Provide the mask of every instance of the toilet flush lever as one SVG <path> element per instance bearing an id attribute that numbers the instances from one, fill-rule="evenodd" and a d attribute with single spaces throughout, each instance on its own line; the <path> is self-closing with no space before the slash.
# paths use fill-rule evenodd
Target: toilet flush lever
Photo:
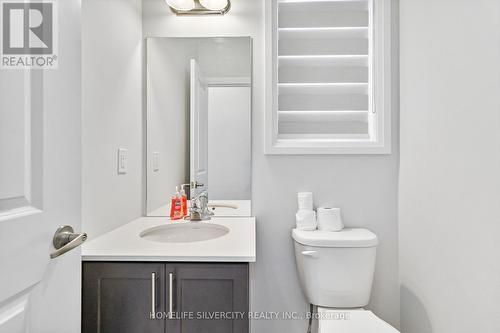
<path id="1" fill-rule="evenodd" d="M 309 250 L 305 251 L 301 251 L 302 255 L 307 256 L 313 258 L 318 258 L 318 256 L 319 256 L 317 251 Z"/>

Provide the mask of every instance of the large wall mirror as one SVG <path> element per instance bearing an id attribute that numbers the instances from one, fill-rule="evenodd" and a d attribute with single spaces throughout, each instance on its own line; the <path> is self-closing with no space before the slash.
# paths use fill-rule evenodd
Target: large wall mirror
<path id="1" fill-rule="evenodd" d="M 217 216 L 251 216 L 251 112 L 252 80 L 252 42 L 250 37 L 216 37 L 188 38 L 162 37 L 147 39 L 147 216 L 168 216 L 171 198 L 177 186 L 195 181 L 202 185 L 195 189 L 187 189 L 188 198 L 193 197 L 203 191 L 207 191 L 209 199 L 209 209 Z"/>

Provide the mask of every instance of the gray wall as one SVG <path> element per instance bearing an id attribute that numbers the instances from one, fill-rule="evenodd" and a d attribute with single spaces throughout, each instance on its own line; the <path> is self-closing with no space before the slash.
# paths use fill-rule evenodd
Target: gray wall
<path id="1" fill-rule="evenodd" d="M 113 229 L 140 216 L 142 212 L 142 99 L 141 91 L 142 51 L 141 0 L 83 0 L 82 5 L 82 165 L 82 230 L 86 231 L 91 238 Z M 128 148 L 128 173 L 124 175 L 117 175 L 117 148 Z"/>
<path id="2" fill-rule="evenodd" d="M 500 2 L 488 0 L 401 0 L 401 126 L 400 227 L 401 322 L 404 333 L 500 333 L 500 222 Z"/>
<path id="3" fill-rule="evenodd" d="M 257 263 L 251 267 L 251 293 L 252 311 L 304 311 L 308 309 L 298 283 L 290 233 L 294 225 L 294 216 L 296 209 L 296 192 L 306 190 L 314 191 L 317 205 L 336 205 L 342 208 L 347 226 L 368 227 L 380 237 L 380 243 L 373 295 L 369 308 L 395 326 L 399 326 L 398 239 L 397 210 L 398 143 L 398 83 L 397 60 L 394 69 L 393 154 L 372 156 L 266 156 L 263 151 L 264 145 L 265 85 L 264 74 L 264 0 L 233 0 L 230 13 L 222 17 L 175 17 L 162 0 L 143 0 L 143 33 L 145 37 L 164 36 L 252 36 L 254 41 L 253 56 L 254 74 L 253 105 L 253 193 L 253 212 L 257 219 Z M 287 332 L 305 332 L 306 321 L 252 321 L 252 331 L 256 333 Z M 395 18 L 399 9 L 395 0 Z"/>

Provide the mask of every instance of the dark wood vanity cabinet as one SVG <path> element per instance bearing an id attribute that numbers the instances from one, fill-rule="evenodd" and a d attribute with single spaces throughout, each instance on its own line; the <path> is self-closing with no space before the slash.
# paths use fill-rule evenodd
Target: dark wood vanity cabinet
<path id="1" fill-rule="evenodd" d="M 248 263 L 150 263 L 106 262 L 83 262 L 82 333 L 89 333 L 231 333 L 247 333 L 249 329 L 248 315 L 249 307 Z M 164 318 L 171 308 L 173 313 L 173 318 Z M 152 310 L 157 311 L 153 319 Z"/>
<path id="2" fill-rule="evenodd" d="M 154 275 L 157 307 L 156 311 L 166 311 L 163 302 L 159 302 L 159 295 L 164 295 L 166 291 L 165 270 L 165 265 L 156 263 L 103 263 L 85 262 L 83 267 L 82 314 L 82 332 L 87 333 L 93 332 L 106 333 L 118 332 L 123 333 L 148 332 L 164 332 L 164 322 L 157 320 L 150 320 L 149 315 L 152 308 L 152 280 Z"/>

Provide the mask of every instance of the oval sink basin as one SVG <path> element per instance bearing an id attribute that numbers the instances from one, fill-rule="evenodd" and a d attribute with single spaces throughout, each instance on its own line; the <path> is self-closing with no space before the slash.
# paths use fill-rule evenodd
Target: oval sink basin
<path id="1" fill-rule="evenodd" d="M 229 231 L 229 228 L 218 224 L 195 222 L 189 222 L 187 223 L 181 223 L 156 226 L 156 227 L 149 228 L 141 232 L 139 236 L 147 240 L 158 242 L 169 242 L 173 243 L 186 242 L 195 242 L 213 239 L 226 235 Z"/>

